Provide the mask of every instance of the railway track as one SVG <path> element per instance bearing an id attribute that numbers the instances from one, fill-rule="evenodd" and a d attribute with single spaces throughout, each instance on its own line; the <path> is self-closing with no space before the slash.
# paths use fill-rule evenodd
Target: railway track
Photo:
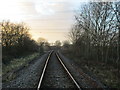
<path id="1" fill-rule="evenodd" d="M 59 64 L 58 67 L 59 67 L 56 71 L 55 69 L 56 72 L 59 71 L 59 69 L 65 69 L 63 70 L 65 71 L 61 70 L 60 73 L 58 75 L 61 74 L 61 71 L 65 73 L 63 74 L 65 75 L 61 77 L 60 75 L 57 79 L 61 78 L 60 79 L 62 78 L 66 80 L 68 83 L 68 80 L 70 80 L 69 84 L 70 83 L 72 83 L 72 87 L 74 83 L 74 88 L 76 88 L 80 90 L 81 90 L 81 87 L 80 86 L 69 71 L 65 64 L 63 62 L 58 53 L 57 55 L 57 52 L 51 51 L 48 56 L 46 61 L 41 75 L 39 81 L 37 88 L 37 90 L 39 90 L 41 88 L 46 88 L 45 85 L 46 85 L 45 80 L 47 77 L 48 75 L 48 79 L 50 77 L 51 78 L 49 74 L 50 71 L 50 70 L 47 70 L 50 68 L 50 62 L 53 62 L 51 64 L 54 63 L 55 64 Z M 58 83 L 58 82 L 54 80 L 54 83 Z M 70 78 L 69 79 L 64 78 L 67 76 L 69 76 L 66 78 Z M 50 72 L 55 73 L 53 71 L 55 70 L 53 70 Z M 57 73 L 54 75 L 57 76 L 57 74 Z M 48 81 L 47 79 L 46 82 Z M 54 62 L 53 60 L 54 58 Z M 49 68 L 47 68 L 48 66 Z M 48 74 L 46 74 L 47 72 Z"/>

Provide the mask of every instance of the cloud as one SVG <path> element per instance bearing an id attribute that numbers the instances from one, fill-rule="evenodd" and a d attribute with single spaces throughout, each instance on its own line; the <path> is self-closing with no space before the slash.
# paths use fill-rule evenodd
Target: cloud
<path id="1" fill-rule="evenodd" d="M 54 9 L 53 11 L 52 6 L 55 4 L 53 3 L 49 3 L 49 1 L 43 0 L 36 0 L 35 3 L 35 8 L 37 12 L 43 15 L 50 15 L 54 13 Z"/>
<path id="2" fill-rule="evenodd" d="M 70 30 L 71 26 L 74 22 L 74 17 L 75 11 L 79 4 L 80 6 L 79 2 L 78 4 L 79 0 L 45 0 L 11 0 L 10 4 L 9 2 L 8 4 L 9 0 L 5 0 L 4 2 L 0 2 L 2 3 L 0 7 L 2 11 L 3 12 L 0 12 L 1 15 L 0 20 L 5 19 L 9 19 L 13 21 L 22 21 L 26 23 L 27 23 L 28 27 L 29 25 L 31 29 L 31 31 L 30 31 L 34 38 L 38 38 L 40 36 L 41 38 L 41 36 L 49 40 L 55 41 L 57 39 L 61 39 L 63 40 L 67 38 L 63 37 L 67 34 L 65 33 L 68 32 Z M 51 33 L 46 33 L 49 32 L 53 32 L 53 34 Z M 54 33 L 54 32 L 58 32 L 59 33 Z M 41 31 L 42 33 L 42 34 L 40 33 Z M 7 1 L 7 5 L 6 3 Z"/>

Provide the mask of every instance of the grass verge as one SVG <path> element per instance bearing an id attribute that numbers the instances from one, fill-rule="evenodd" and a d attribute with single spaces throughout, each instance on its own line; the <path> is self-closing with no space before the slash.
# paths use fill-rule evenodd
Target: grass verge
<path id="1" fill-rule="evenodd" d="M 36 58 L 39 57 L 39 53 L 34 53 L 32 54 L 24 57 L 18 58 L 20 59 L 15 59 L 11 60 L 11 62 L 10 63 L 6 65 L 2 65 L 2 76 L 9 74 L 9 78 L 8 76 L 4 81 L 8 81 L 14 78 L 15 78 L 16 74 L 14 74 L 14 71 L 19 69 L 19 68 L 24 66 L 24 67 L 29 65 L 27 64 Z"/>
<path id="2" fill-rule="evenodd" d="M 94 76 L 95 76 L 105 85 L 111 88 L 116 88 L 120 89 L 120 75 L 119 77 L 120 73 L 120 70 L 119 69 L 114 67 L 110 65 L 108 65 L 104 63 L 99 61 L 87 60 L 86 60 L 82 58 L 73 57 L 73 55 L 63 54 L 72 60 L 74 60 L 77 65 L 81 67 L 79 68 L 82 68 L 83 69 L 85 73 L 90 72 L 92 72 Z"/>

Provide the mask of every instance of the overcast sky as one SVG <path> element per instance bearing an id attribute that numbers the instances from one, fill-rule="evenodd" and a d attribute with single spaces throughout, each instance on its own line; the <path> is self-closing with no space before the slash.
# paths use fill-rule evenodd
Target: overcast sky
<path id="1" fill-rule="evenodd" d="M 89 0 L 0 0 L 0 21 L 5 20 L 9 20 L 12 22 L 24 22 L 31 28 L 30 32 L 33 38 L 37 40 L 38 37 L 42 37 L 46 39 L 50 42 L 54 42 L 54 41 L 58 40 L 62 41 L 67 39 L 67 35 L 71 27 L 74 23 L 74 17 L 75 13 L 83 3 L 83 2 L 87 2 Z"/>

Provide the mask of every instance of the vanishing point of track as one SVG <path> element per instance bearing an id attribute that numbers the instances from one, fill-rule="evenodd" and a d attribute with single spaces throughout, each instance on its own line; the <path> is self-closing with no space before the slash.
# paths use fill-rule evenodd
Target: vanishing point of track
<path id="1" fill-rule="evenodd" d="M 57 59 L 60 63 L 64 69 L 64 70 L 68 75 L 70 79 L 71 77 L 72 82 L 75 84 L 76 88 L 79 88 L 77 89 L 81 90 L 81 87 L 80 86 L 74 78 L 72 74 L 71 74 L 66 66 L 63 62 L 58 53 L 56 52 L 55 54 L 57 58 Z M 41 75 L 39 81 L 37 88 L 37 90 L 39 90 L 41 88 L 44 77 L 47 70 L 47 66 L 48 66 L 50 58 L 51 58 L 52 54 L 54 51 L 51 51 L 48 56 L 46 62 L 45 62 L 43 70 Z"/>

